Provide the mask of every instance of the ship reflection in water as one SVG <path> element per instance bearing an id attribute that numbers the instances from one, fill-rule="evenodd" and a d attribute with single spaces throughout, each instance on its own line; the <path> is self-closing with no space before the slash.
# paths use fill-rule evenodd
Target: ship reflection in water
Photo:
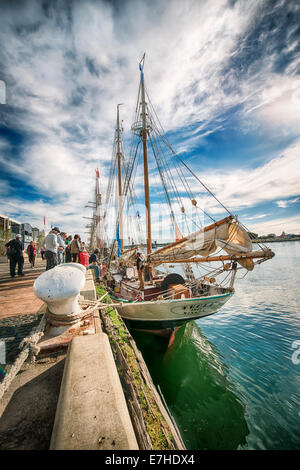
<path id="1" fill-rule="evenodd" d="M 245 408 L 234 389 L 228 378 L 228 370 L 216 348 L 209 342 L 195 322 L 191 322 L 178 330 L 172 345 L 166 349 L 166 343 L 163 339 L 144 333 L 133 331 L 132 333 L 137 344 L 142 352 L 155 384 L 159 385 L 167 404 L 173 415 L 188 449 L 236 449 L 243 446 L 246 442 L 246 437 L 249 432 L 244 414 Z"/>

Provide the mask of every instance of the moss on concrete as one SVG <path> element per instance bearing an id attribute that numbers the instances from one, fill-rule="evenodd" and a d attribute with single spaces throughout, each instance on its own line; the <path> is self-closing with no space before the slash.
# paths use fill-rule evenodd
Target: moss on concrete
<path id="1" fill-rule="evenodd" d="M 173 441 L 173 437 L 171 432 L 168 433 L 168 440 L 163 429 L 169 429 L 168 425 L 163 417 L 149 388 L 142 378 L 138 368 L 136 356 L 134 351 L 130 344 L 130 336 L 126 327 L 116 311 L 113 307 L 108 307 L 105 312 L 112 322 L 114 329 L 114 334 L 109 334 L 109 340 L 115 353 L 118 346 L 121 349 L 123 354 L 126 358 L 127 364 L 129 367 L 137 389 L 138 390 L 139 402 L 147 431 L 152 443 L 153 449 L 158 450 L 167 450 L 172 449 L 168 441 Z M 97 286 L 96 290 L 99 298 L 105 294 L 106 290 L 103 286 Z M 112 302 L 108 294 L 101 300 L 106 303 Z M 123 375 L 121 371 L 120 365 L 118 365 L 118 370 L 121 377 Z"/>

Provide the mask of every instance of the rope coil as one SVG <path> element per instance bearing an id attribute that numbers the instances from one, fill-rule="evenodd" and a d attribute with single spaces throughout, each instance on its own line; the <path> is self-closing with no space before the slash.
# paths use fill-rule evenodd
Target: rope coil
<path id="1" fill-rule="evenodd" d="M 51 313 L 47 307 L 47 309 L 45 314 L 50 323 L 56 322 L 60 324 L 61 325 L 72 325 L 78 322 L 82 317 L 85 312 L 81 310 L 80 311 L 79 313 L 75 314 L 74 313 L 62 315 L 63 314 L 54 314 L 52 311 Z"/>
<path id="2" fill-rule="evenodd" d="M 32 330 L 32 334 L 25 338 L 24 338 L 19 347 L 22 349 L 15 361 L 10 370 L 5 376 L 3 380 L 0 385 L 0 401 L 4 394 L 8 389 L 13 380 L 20 370 L 23 364 L 29 356 L 32 362 L 36 361 L 35 360 L 35 356 L 39 353 L 40 349 L 37 345 L 38 342 L 43 335 L 47 324 L 47 319 L 45 314 L 44 314 L 38 326 Z"/>

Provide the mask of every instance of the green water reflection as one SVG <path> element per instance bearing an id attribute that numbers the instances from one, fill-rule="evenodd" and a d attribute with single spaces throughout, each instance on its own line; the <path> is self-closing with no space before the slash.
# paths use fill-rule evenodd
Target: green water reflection
<path id="1" fill-rule="evenodd" d="M 133 336 L 146 361 L 154 383 L 159 386 L 179 428 L 188 449 L 237 449 L 245 444 L 248 431 L 245 415 L 245 408 L 234 389 L 228 378 L 228 370 L 216 348 L 205 337 L 196 323 L 190 322 L 176 333 L 175 341 L 169 349 L 165 340 L 150 334 L 132 331 Z"/>

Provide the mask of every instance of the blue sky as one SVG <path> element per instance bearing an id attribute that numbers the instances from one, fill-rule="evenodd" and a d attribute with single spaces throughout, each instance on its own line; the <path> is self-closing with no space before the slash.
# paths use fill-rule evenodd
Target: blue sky
<path id="1" fill-rule="evenodd" d="M 0 106 L 0 213 L 43 228 L 43 218 L 72 233 L 84 234 L 85 220 L 81 217 L 90 215 L 84 205 L 93 197 L 95 168 L 100 168 L 102 194 L 106 193 L 116 117 L 116 105 L 121 102 L 125 142 L 128 138 L 135 104 L 139 78 L 138 63 L 146 50 L 145 73 L 147 88 L 162 124 L 174 148 L 229 209 L 238 214 L 245 225 L 257 233 L 300 233 L 300 4 L 298 0 L 197 0 L 59 1 L 1 1 L 0 32 L 0 79 L 6 88 L 6 100 Z"/>

